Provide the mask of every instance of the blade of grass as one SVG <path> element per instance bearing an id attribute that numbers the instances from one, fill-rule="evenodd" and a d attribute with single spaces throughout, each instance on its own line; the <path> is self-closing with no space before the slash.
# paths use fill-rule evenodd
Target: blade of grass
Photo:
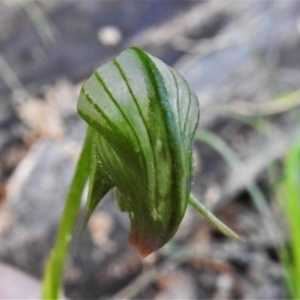
<path id="1" fill-rule="evenodd" d="M 296 299 L 300 299 L 300 287 L 298 283 L 300 276 L 300 220 L 299 216 L 300 210 L 300 159 L 300 135 L 287 155 L 284 167 L 284 177 L 282 185 L 283 195 L 285 201 L 281 203 L 285 213 L 290 231 L 291 250 L 290 252 L 285 248 L 282 249 L 281 257 L 285 269 L 286 281 L 291 294 Z"/>
<path id="2" fill-rule="evenodd" d="M 247 125 L 255 130 L 259 133 L 266 137 L 269 137 L 272 132 L 277 132 L 275 133 L 279 134 L 278 129 L 266 119 L 261 117 L 245 116 L 243 115 L 233 114 L 229 116 L 231 117 L 229 118 L 234 119 L 246 125 Z"/>
<path id="3" fill-rule="evenodd" d="M 283 96 L 279 97 L 275 100 L 267 102 L 259 103 L 254 103 L 243 101 L 237 101 L 230 104 L 214 106 L 212 106 L 206 109 L 209 110 L 220 112 L 224 114 L 235 114 L 252 117 L 263 116 L 269 116 L 282 113 L 290 110 L 295 107 L 300 105 L 300 90 L 298 89 Z"/>
<path id="4" fill-rule="evenodd" d="M 81 199 L 83 191 L 89 176 L 91 151 L 90 134 L 88 129 L 84 144 L 78 161 L 73 179 L 70 188 L 65 206 L 59 226 L 55 244 L 46 266 L 44 283 L 43 284 L 43 299 L 58 299 L 63 275 L 63 268 L 67 258 L 67 254 L 72 234 L 80 207 Z"/>
<path id="5" fill-rule="evenodd" d="M 46 47 L 56 42 L 56 36 L 58 35 L 57 30 L 45 14 L 41 8 L 39 4 L 32 0 L 26 0 L 28 1 L 21 2 L 21 4 L 31 20 L 41 40 Z"/>
<path id="6" fill-rule="evenodd" d="M 29 93 L 27 91 L 18 77 L 1 54 L 0 55 L 0 74 L 3 80 L 9 89 L 13 92 L 17 91 L 21 92 L 23 98 L 27 99 L 31 97 Z"/>

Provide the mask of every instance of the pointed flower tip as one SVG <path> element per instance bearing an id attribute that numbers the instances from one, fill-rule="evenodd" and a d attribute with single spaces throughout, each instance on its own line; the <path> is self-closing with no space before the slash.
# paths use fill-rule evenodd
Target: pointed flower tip
<path id="1" fill-rule="evenodd" d="M 164 245 L 164 241 L 163 244 L 160 239 L 151 237 L 142 236 L 135 234 L 130 234 L 129 241 L 130 245 L 138 252 L 140 256 L 144 258 L 146 257 L 160 248 Z"/>
<path id="2" fill-rule="evenodd" d="M 131 246 L 132 246 L 139 255 L 143 258 L 147 257 L 149 255 L 155 251 L 156 249 L 155 250 L 151 250 L 151 248 L 149 248 L 143 244 L 132 242 L 130 241 Z"/>

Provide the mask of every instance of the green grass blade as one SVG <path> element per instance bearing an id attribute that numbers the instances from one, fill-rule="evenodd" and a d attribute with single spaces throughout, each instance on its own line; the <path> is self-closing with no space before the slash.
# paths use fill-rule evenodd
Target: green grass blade
<path id="1" fill-rule="evenodd" d="M 4 82 L 11 91 L 12 93 L 16 91 L 16 90 L 20 92 L 23 98 L 27 99 L 31 98 L 31 96 L 22 83 L 15 72 L 14 71 L 9 65 L 2 55 L 0 53 L 0 78 L 2 78 Z"/>
<path id="2" fill-rule="evenodd" d="M 56 37 L 58 34 L 57 29 L 51 21 L 43 11 L 43 10 L 40 5 L 40 4 L 35 1 L 31 0 L 30 1 L 26 0 L 28 1 L 21 1 L 21 4 L 31 20 L 41 40 L 45 46 L 46 47 L 55 43 L 56 41 Z"/>
<path id="3" fill-rule="evenodd" d="M 283 205 L 290 230 L 291 248 L 290 254 L 287 254 L 287 250 L 283 248 L 283 263 L 285 270 L 287 282 L 291 295 L 295 298 L 300 298 L 300 287 L 298 283 L 300 276 L 300 220 L 299 216 L 300 212 L 300 180 L 299 176 L 300 172 L 300 137 L 299 137 L 289 152 L 286 158 L 284 172 L 285 177 L 283 183 L 283 190 L 285 198 Z"/>
<path id="4" fill-rule="evenodd" d="M 82 194 L 89 175 L 91 151 L 90 138 L 90 133 L 88 129 L 85 142 L 76 167 L 75 174 L 72 181 L 63 213 L 60 225 L 59 226 L 54 248 L 52 251 L 46 266 L 43 288 L 43 299 L 58 299 L 59 297 L 60 289 L 63 276 L 63 268 L 67 257 L 67 253 L 70 242 L 73 229 L 75 225 L 80 205 Z"/>
<path id="5" fill-rule="evenodd" d="M 264 118 L 260 117 L 252 116 L 247 116 L 236 114 L 232 114 L 231 113 L 230 118 L 250 127 L 262 135 L 269 138 L 272 132 L 276 132 L 278 131 L 274 125 L 270 122 Z"/>
<path id="6" fill-rule="evenodd" d="M 286 285 L 290 293 L 290 295 L 297 295 L 297 284 L 295 281 L 295 276 L 290 256 L 288 249 L 285 247 L 281 247 L 279 250 L 279 256 L 280 260 L 283 265 L 284 278 L 286 283 Z"/>

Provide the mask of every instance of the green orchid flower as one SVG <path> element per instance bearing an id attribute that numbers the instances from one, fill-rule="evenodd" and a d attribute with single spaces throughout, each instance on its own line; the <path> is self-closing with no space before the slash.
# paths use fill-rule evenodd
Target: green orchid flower
<path id="1" fill-rule="evenodd" d="M 176 232 L 184 216 L 188 204 L 192 205 L 209 221 L 227 235 L 234 238 L 240 238 L 199 203 L 191 193 L 191 185 L 193 176 L 192 157 L 193 143 L 199 120 L 199 104 L 196 95 L 192 92 L 184 78 L 160 60 L 140 49 L 133 47 L 123 52 L 115 59 L 97 69 L 82 87 L 78 102 L 78 112 L 88 125 L 88 132 L 70 190 L 63 219 L 59 231 L 56 245 L 48 263 L 44 291 L 44 295 L 57 297 L 51 291 L 58 289 L 58 275 L 62 270 L 62 266 L 58 271 L 58 265 L 62 263 L 68 244 L 67 237 L 74 226 L 84 185 L 89 180 L 89 187 L 86 222 L 102 198 L 112 189 L 116 188 L 118 204 L 121 210 L 128 213 L 131 223 L 129 241 L 142 256 L 146 256 L 161 247 L 171 239 Z M 56 272 L 55 280 L 51 274 Z"/>
<path id="2" fill-rule="evenodd" d="M 198 124 L 199 116 L 199 109 L 197 97 L 190 90 L 183 78 L 162 62 L 137 48 L 131 48 L 120 55 L 114 60 L 96 70 L 83 87 L 78 102 L 78 112 L 88 124 L 93 132 L 93 150 L 94 167 L 91 173 L 90 189 L 88 205 L 89 213 L 93 210 L 100 200 L 111 188 L 116 187 L 118 202 L 122 211 L 128 212 L 131 221 L 130 242 L 138 251 L 141 255 L 145 256 L 163 246 L 175 233 L 184 215 L 187 205 L 191 187 L 192 173 L 192 150 L 194 134 Z"/>

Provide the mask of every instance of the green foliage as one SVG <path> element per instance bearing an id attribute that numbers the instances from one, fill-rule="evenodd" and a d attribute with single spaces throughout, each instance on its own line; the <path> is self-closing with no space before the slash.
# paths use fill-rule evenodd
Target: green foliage
<path id="1" fill-rule="evenodd" d="M 282 208 L 286 217 L 287 222 L 290 233 L 290 248 L 283 248 L 281 252 L 281 257 L 285 271 L 287 285 L 290 291 L 291 296 L 295 299 L 300 299 L 300 287 L 299 283 L 300 273 L 300 217 L 299 219 L 300 211 L 300 135 L 285 158 L 284 171 L 284 177 L 280 186 L 280 190 L 279 194 L 281 199 Z"/>
<path id="2" fill-rule="evenodd" d="M 193 172 L 192 167 L 192 147 L 199 119 L 198 99 L 181 76 L 161 61 L 138 48 L 130 48 L 122 53 L 115 59 L 96 70 L 82 88 L 78 102 L 78 112 L 88 125 L 88 132 L 72 183 L 59 229 L 55 246 L 47 265 L 44 284 L 44 299 L 57 299 L 70 238 L 80 206 L 80 200 L 85 184 L 89 180 L 89 188 L 86 221 L 106 193 L 114 187 L 117 191 L 117 198 L 120 209 L 129 214 L 131 225 L 129 240 L 141 255 L 145 256 L 158 249 L 171 239 L 180 224 L 189 203 L 207 219 L 224 233 L 231 237 L 238 238 L 236 234 L 218 220 L 190 195 Z"/>

